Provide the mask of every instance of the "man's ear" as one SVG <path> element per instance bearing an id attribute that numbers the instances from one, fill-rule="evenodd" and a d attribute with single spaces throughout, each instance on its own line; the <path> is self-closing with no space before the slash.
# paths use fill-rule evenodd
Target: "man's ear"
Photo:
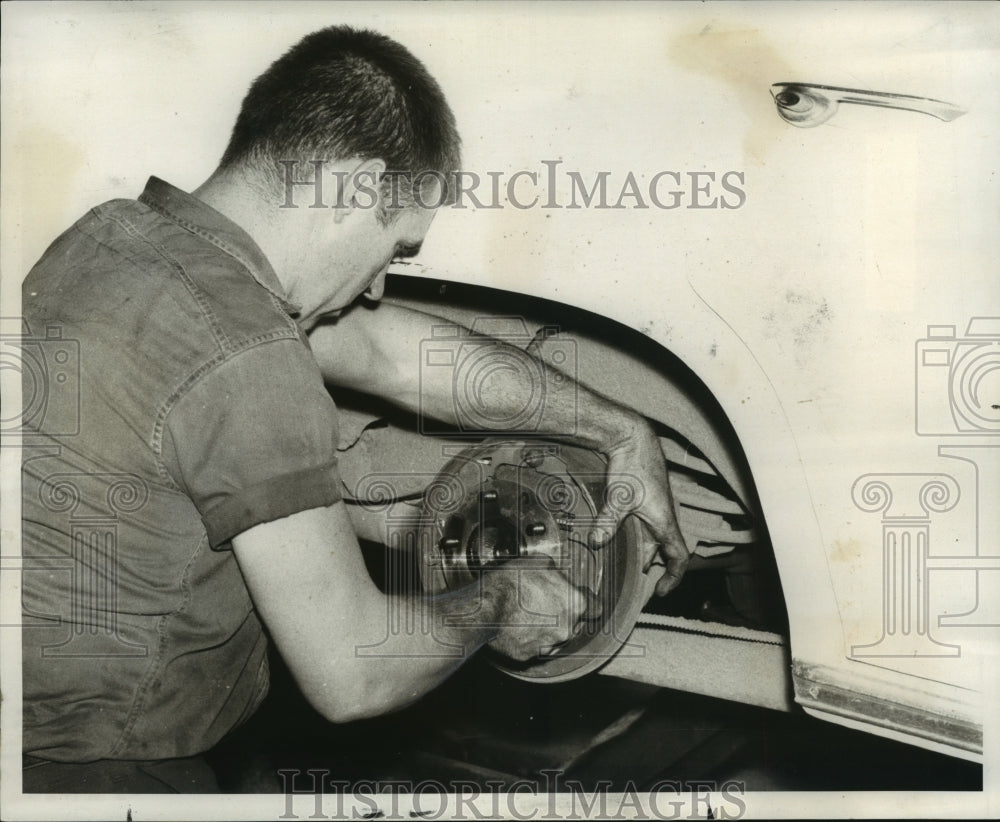
<path id="1" fill-rule="evenodd" d="M 380 208 L 382 198 L 380 183 L 387 166 L 380 157 L 362 161 L 350 172 L 338 180 L 344 187 L 337 197 L 334 216 L 335 222 L 340 222 L 356 209 L 366 210 Z"/>

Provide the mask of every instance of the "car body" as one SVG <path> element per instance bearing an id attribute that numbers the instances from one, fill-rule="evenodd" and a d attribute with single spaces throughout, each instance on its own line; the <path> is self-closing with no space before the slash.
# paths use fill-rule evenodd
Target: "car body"
<path id="1" fill-rule="evenodd" d="M 468 169 L 534 172 L 537 184 L 513 189 L 519 205 L 540 197 L 532 208 L 452 210 L 440 217 L 424 256 L 425 276 L 539 297 L 586 310 L 640 332 L 690 368 L 718 401 L 743 451 L 777 562 L 789 620 L 791 668 L 796 702 L 818 716 L 963 757 L 981 756 L 985 667 L 1000 626 L 995 504 L 998 474 L 1000 289 L 997 276 L 996 95 L 985 81 L 996 58 L 995 26 L 975 31 L 976 12 L 935 6 L 903 21 L 885 9 L 848 15 L 767 7 L 752 13 L 726 9 L 644 9 L 613 24 L 600 16 L 573 22 L 565 39 L 551 30 L 512 40 L 525 62 L 509 73 L 484 71 L 486 88 L 477 87 Z M 918 112 L 843 103 L 833 119 L 812 129 L 797 128 L 781 119 L 769 87 L 789 80 L 950 100 L 969 111 L 949 123 Z M 577 361 L 589 384 L 670 425 L 669 406 L 622 335 L 603 341 L 625 357 L 591 369 L 582 348 Z M 629 47 L 606 61 L 585 58 L 601 24 L 618 27 Z M 576 208 L 573 170 L 591 187 L 607 170 L 608 208 Z M 666 169 L 679 207 L 657 208 L 644 187 Z M 646 675 L 670 685 L 666 660 L 646 659 Z M 719 456 L 716 464 L 732 476 L 738 458 Z M 639 182 L 639 199 L 627 182 L 631 172 Z M 506 142 L 480 153 L 480 141 Z M 713 454 L 702 431 L 693 440 Z"/>

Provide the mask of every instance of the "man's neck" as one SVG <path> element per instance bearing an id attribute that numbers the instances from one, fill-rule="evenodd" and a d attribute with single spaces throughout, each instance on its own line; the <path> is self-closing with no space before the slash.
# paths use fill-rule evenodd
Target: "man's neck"
<path id="1" fill-rule="evenodd" d="M 291 294 L 294 284 L 291 280 L 285 258 L 294 238 L 288 236 L 290 226 L 279 226 L 272 209 L 276 208 L 276 204 L 269 203 L 261 191 L 238 172 L 216 172 L 191 194 L 223 215 L 241 228 L 255 241 L 271 264 L 286 294 Z"/>

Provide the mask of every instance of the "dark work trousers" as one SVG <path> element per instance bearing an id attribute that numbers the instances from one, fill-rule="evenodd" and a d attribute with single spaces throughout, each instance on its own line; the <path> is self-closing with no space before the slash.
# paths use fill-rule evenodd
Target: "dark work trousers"
<path id="1" fill-rule="evenodd" d="M 23 758 L 23 793 L 115 793 L 158 794 L 219 793 L 220 789 L 214 772 L 202 756 L 155 761 L 103 760 L 87 763 L 67 763 L 53 762 L 26 755 Z"/>

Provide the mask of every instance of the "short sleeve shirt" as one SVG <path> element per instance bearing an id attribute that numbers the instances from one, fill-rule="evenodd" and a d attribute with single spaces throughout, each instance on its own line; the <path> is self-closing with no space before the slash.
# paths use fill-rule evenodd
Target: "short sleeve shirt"
<path id="1" fill-rule="evenodd" d="M 252 713 L 268 690 L 266 639 L 229 544 L 232 537 L 260 523 L 339 501 L 336 410 L 274 270 L 245 231 L 201 201 L 153 177 L 138 201 L 112 201 L 92 210 L 54 242 L 24 281 L 23 550 L 23 608 L 24 752 L 58 761 L 167 758 L 192 755 L 209 748 Z"/>

